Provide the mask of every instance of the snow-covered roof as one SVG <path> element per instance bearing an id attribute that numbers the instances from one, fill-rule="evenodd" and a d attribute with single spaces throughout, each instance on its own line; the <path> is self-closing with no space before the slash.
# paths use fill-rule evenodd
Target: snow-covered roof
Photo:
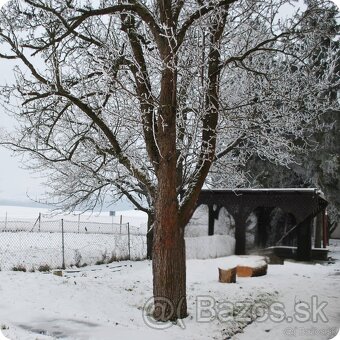
<path id="1" fill-rule="evenodd" d="M 235 194 L 240 193 L 254 193 L 265 192 L 290 193 L 314 193 L 318 195 L 322 198 L 325 199 L 323 192 L 320 189 L 316 188 L 219 188 L 217 189 L 202 189 L 202 191 L 221 192 L 235 192 Z"/>

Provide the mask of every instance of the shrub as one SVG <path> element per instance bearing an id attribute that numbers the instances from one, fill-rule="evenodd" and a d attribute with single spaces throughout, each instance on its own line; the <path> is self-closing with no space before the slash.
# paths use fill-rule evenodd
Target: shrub
<path id="1" fill-rule="evenodd" d="M 81 267 L 81 264 L 82 256 L 79 250 L 77 249 L 75 249 L 74 254 L 75 266 L 77 267 Z"/>
<path id="2" fill-rule="evenodd" d="M 105 261 L 101 259 L 101 260 L 96 261 L 95 264 L 96 265 L 100 265 L 105 264 Z"/>
<path id="3" fill-rule="evenodd" d="M 117 255 L 114 251 L 111 253 L 111 257 L 108 259 L 107 263 L 110 263 L 118 261 L 118 259 Z"/>
<path id="4" fill-rule="evenodd" d="M 20 271 L 25 272 L 27 271 L 25 266 L 24 266 L 21 264 L 18 265 L 11 268 L 13 269 L 11 270 L 16 271 Z"/>
<path id="5" fill-rule="evenodd" d="M 106 263 L 107 259 L 107 250 L 106 250 L 102 253 L 101 257 L 102 256 L 101 260 L 96 261 L 95 265 L 96 264 L 97 265 L 101 265 Z"/>
<path id="6" fill-rule="evenodd" d="M 38 267 L 38 271 L 43 272 L 47 272 L 51 270 L 51 267 L 47 264 L 43 265 L 41 265 Z"/>

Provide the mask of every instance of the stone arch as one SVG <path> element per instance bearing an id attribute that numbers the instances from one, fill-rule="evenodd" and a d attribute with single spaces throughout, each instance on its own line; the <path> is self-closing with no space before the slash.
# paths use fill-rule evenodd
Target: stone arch
<path id="1" fill-rule="evenodd" d="M 198 206 L 197 206 L 189 222 L 186 226 L 184 232 L 185 237 L 193 237 L 204 236 L 208 235 L 209 215 L 209 208 L 207 204 L 202 204 Z"/>
<path id="2" fill-rule="evenodd" d="M 223 235 L 228 235 L 234 238 L 235 238 L 235 220 L 233 216 L 228 210 L 225 206 L 220 206 L 218 210 L 216 213 L 214 224 L 214 234 Z"/>
<path id="3" fill-rule="evenodd" d="M 297 227 L 296 229 L 297 220 L 295 216 L 291 213 L 286 211 L 279 207 L 276 207 L 271 213 L 270 217 L 271 221 L 270 230 L 272 236 L 268 241 L 269 245 L 297 246 Z"/>
<path id="4" fill-rule="evenodd" d="M 257 248 L 258 230 L 258 218 L 255 212 L 256 211 L 251 211 L 245 221 L 245 250 L 246 254 L 250 252 L 252 249 Z"/>
<path id="5" fill-rule="evenodd" d="M 249 214 L 248 219 L 251 215 L 255 215 L 257 220 L 252 232 L 253 236 L 253 243 L 249 244 L 251 237 L 249 228 L 246 222 L 246 233 L 248 234 L 246 237 L 246 249 L 248 250 L 252 248 L 264 248 L 278 245 L 295 246 L 297 241 L 297 231 L 295 227 L 297 222 L 297 220 L 291 212 L 287 211 L 280 206 L 258 206 Z"/>

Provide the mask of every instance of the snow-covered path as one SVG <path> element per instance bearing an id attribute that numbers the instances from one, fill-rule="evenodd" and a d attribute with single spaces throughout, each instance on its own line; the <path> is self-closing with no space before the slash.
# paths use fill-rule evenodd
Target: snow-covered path
<path id="1" fill-rule="evenodd" d="M 89 340 L 136 339 L 149 340 L 162 338 L 166 340 L 181 339 L 195 340 L 218 339 L 226 339 L 231 329 L 237 331 L 242 322 L 236 320 L 232 323 L 216 319 L 206 322 L 213 313 L 211 307 L 202 307 L 215 300 L 217 309 L 223 310 L 222 300 L 236 304 L 245 300 L 252 305 L 274 300 L 284 304 L 284 311 L 289 318 L 277 323 L 268 318 L 265 322 L 253 321 L 242 332 L 231 337 L 236 340 L 277 339 L 316 339 L 321 340 L 331 338 L 332 334 L 340 325 L 340 241 L 333 241 L 331 255 L 339 260 L 332 264 L 327 265 L 315 264 L 305 264 L 285 261 L 284 266 L 270 265 L 266 276 L 255 278 L 238 278 L 236 284 L 222 284 L 218 282 L 217 266 L 221 259 L 187 261 L 187 283 L 189 317 L 177 325 L 167 325 L 166 329 L 160 330 L 164 325 L 152 324 L 152 320 L 143 314 L 143 306 L 152 297 L 152 286 L 151 265 L 150 261 L 112 263 L 108 265 L 85 267 L 79 272 L 68 272 L 64 277 L 39 273 L 0 272 L 0 323 L 3 334 L 12 340 L 32 340 L 55 339 Z M 307 309 L 316 298 L 318 303 L 314 307 L 318 322 L 309 321 L 299 322 L 295 319 L 305 317 L 308 313 Z M 300 305 L 300 314 L 294 314 L 294 306 Z M 329 321 L 323 322 L 320 318 L 323 311 Z M 322 303 L 327 303 L 323 309 Z"/>

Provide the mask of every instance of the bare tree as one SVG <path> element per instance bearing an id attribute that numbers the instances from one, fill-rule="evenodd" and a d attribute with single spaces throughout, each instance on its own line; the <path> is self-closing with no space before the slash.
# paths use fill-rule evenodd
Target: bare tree
<path id="1" fill-rule="evenodd" d="M 299 91 L 309 92 L 311 107 L 319 94 L 330 86 L 325 75 L 321 80 L 310 77 L 304 63 L 324 32 L 305 28 L 302 23 L 320 10 L 327 11 L 329 1 L 320 1 L 306 12 L 297 11 L 288 19 L 282 19 L 281 7 L 289 5 L 289 0 L 144 1 L 81 1 L 13 0 L 0 14 L 1 58 L 18 60 L 19 64 L 15 69 L 16 83 L 2 88 L 2 94 L 20 122 L 17 133 L 5 142 L 15 150 L 29 154 L 36 168 L 47 171 L 52 195 L 61 208 L 72 209 L 81 203 L 92 208 L 108 194 L 117 197 L 124 195 L 138 208 L 147 212 L 153 219 L 153 289 L 155 304 L 154 317 L 159 320 L 173 320 L 187 316 L 184 228 L 194 212 L 198 196 L 214 162 L 228 169 L 229 164 L 235 165 L 252 152 L 283 163 L 289 159 L 291 149 L 296 147 L 290 136 L 303 136 L 300 130 L 305 122 L 314 119 L 327 108 L 327 101 L 307 113 L 299 104 Z M 291 72 L 292 62 L 299 68 L 299 72 Z"/>

